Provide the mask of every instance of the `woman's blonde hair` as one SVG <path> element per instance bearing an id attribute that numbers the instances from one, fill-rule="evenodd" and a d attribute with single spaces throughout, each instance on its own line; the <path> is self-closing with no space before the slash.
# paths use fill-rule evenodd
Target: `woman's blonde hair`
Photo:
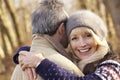
<path id="1" fill-rule="evenodd" d="M 69 39 L 69 36 L 71 32 L 74 28 L 81 27 L 86 27 L 90 29 L 91 29 L 91 34 L 92 34 L 95 41 L 97 42 L 98 46 L 96 52 L 92 55 L 86 59 L 82 60 L 80 60 L 71 50 L 72 54 L 73 55 L 71 55 L 76 63 L 77 63 L 81 70 L 83 70 L 86 64 L 102 59 L 107 53 L 109 49 L 108 44 L 106 40 L 108 30 L 106 25 L 102 19 L 102 18 L 98 16 L 98 15 L 93 12 L 89 10 L 81 10 L 77 12 L 70 16 L 67 23 L 66 32 Z"/>
<path id="2" fill-rule="evenodd" d="M 94 40 L 97 44 L 97 48 L 94 54 L 89 57 L 86 59 L 81 60 L 76 56 L 72 50 L 70 44 L 69 46 L 69 50 L 70 50 L 69 54 L 71 57 L 73 62 L 77 65 L 78 65 L 78 66 L 82 71 L 84 69 L 85 65 L 96 61 L 101 59 L 106 55 L 109 50 L 109 47 L 107 42 L 105 38 L 103 39 L 102 39 L 91 30 L 89 31 L 92 35 Z"/>

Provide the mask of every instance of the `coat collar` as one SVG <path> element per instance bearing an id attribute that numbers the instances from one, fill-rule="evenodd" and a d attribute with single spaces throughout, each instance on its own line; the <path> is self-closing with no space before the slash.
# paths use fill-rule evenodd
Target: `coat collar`
<path id="1" fill-rule="evenodd" d="M 70 58 L 70 56 L 68 56 L 67 51 L 66 53 L 64 46 L 63 48 L 62 44 L 59 44 L 61 43 L 52 38 L 48 35 L 44 35 L 44 38 L 53 46 L 56 51 L 57 51 L 62 55 L 68 58 L 69 60 Z"/>
<path id="2" fill-rule="evenodd" d="M 39 37 L 39 39 L 40 39 L 42 40 L 38 41 L 42 43 L 41 46 L 45 44 L 47 44 L 47 46 L 50 45 L 48 46 L 54 49 L 62 55 L 68 58 L 69 59 L 71 59 L 70 56 L 68 56 L 67 52 L 66 52 L 64 47 L 60 44 L 61 43 L 57 41 L 54 39 L 50 37 L 52 36 L 47 35 L 43 34 L 45 35 L 41 34 L 33 34 L 32 39 L 33 37 L 33 40 Z"/>

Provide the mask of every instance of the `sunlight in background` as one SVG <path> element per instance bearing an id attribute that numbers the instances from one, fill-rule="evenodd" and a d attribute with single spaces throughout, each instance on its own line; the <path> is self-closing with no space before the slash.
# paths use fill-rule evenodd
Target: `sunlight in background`
<path id="1" fill-rule="evenodd" d="M 4 59 L 5 55 L 2 48 L 1 47 L 0 45 L 0 55 L 2 59 L 3 57 Z"/>

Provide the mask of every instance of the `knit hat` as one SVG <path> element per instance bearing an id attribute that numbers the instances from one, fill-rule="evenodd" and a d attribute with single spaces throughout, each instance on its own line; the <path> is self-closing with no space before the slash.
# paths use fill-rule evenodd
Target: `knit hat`
<path id="1" fill-rule="evenodd" d="M 87 27 L 93 30 L 93 33 L 94 31 L 96 35 L 97 34 L 100 38 L 101 39 L 108 37 L 107 36 L 107 31 L 108 33 L 107 28 L 105 24 L 101 18 L 97 15 L 91 11 L 87 10 L 83 10 L 79 11 L 70 16 L 68 20 L 66 30 L 68 38 L 72 30 L 73 29 L 79 27 Z"/>

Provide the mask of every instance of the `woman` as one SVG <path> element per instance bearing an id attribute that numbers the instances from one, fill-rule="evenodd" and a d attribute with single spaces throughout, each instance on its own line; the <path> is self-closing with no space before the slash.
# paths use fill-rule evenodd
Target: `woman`
<path id="1" fill-rule="evenodd" d="M 35 67 L 37 66 L 36 71 L 38 73 L 46 80 L 49 79 L 56 79 L 54 80 L 62 79 L 69 80 L 67 79 L 74 80 L 88 80 L 86 79 L 93 80 L 100 80 L 104 79 L 113 80 L 118 80 L 120 79 L 120 75 L 119 70 L 120 70 L 120 64 L 114 61 L 111 61 L 114 60 L 115 60 L 119 62 L 119 58 L 113 54 L 111 52 L 108 45 L 106 40 L 107 34 L 107 30 L 106 26 L 100 17 L 90 11 L 84 10 L 71 15 L 67 23 L 67 27 L 66 29 L 68 38 L 70 43 L 71 51 L 69 51 L 73 54 L 70 54 L 72 58 L 72 61 L 76 63 L 81 70 L 83 70 L 83 73 L 88 74 L 90 75 L 87 75 L 83 77 L 78 77 L 73 74 L 70 73 L 63 69 L 62 69 L 55 64 L 46 59 L 45 59 L 42 57 L 39 58 L 38 55 L 34 56 L 33 57 L 28 54 L 27 55 L 21 52 L 21 54 L 26 56 L 26 58 L 22 61 L 21 62 L 25 65 L 21 66 L 23 67 L 23 70 L 26 66 L 31 67 Z M 39 65 L 40 59 L 42 62 Z M 104 62 L 103 62 L 104 60 L 109 60 Z M 116 67 L 115 65 L 119 66 L 119 67 Z M 88 73 L 92 73 L 94 74 L 90 74 Z M 98 67 L 97 69 L 95 68 Z M 34 63 L 33 65 L 33 61 Z M 34 61 L 35 60 L 35 63 Z M 31 63 L 28 63 L 29 62 Z M 101 63 L 102 62 L 104 63 Z M 117 76 L 114 76 L 115 75 Z"/>
<path id="2" fill-rule="evenodd" d="M 102 19 L 97 15 L 92 12 L 87 10 L 82 10 L 84 11 L 80 11 L 72 15 L 69 19 L 67 25 L 67 30 L 66 28 L 68 39 L 69 37 L 68 41 L 69 39 L 71 49 L 69 50 L 72 50 L 70 56 L 71 54 L 72 60 L 72 61 L 76 63 L 83 72 L 84 74 L 88 74 L 94 72 L 95 69 L 98 64 L 105 60 L 106 60 L 110 59 L 115 60 L 120 62 L 120 60 L 117 55 L 112 52 L 112 49 L 109 49 L 109 48 L 108 44 L 106 40 L 107 36 L 107 28 Z"/>

